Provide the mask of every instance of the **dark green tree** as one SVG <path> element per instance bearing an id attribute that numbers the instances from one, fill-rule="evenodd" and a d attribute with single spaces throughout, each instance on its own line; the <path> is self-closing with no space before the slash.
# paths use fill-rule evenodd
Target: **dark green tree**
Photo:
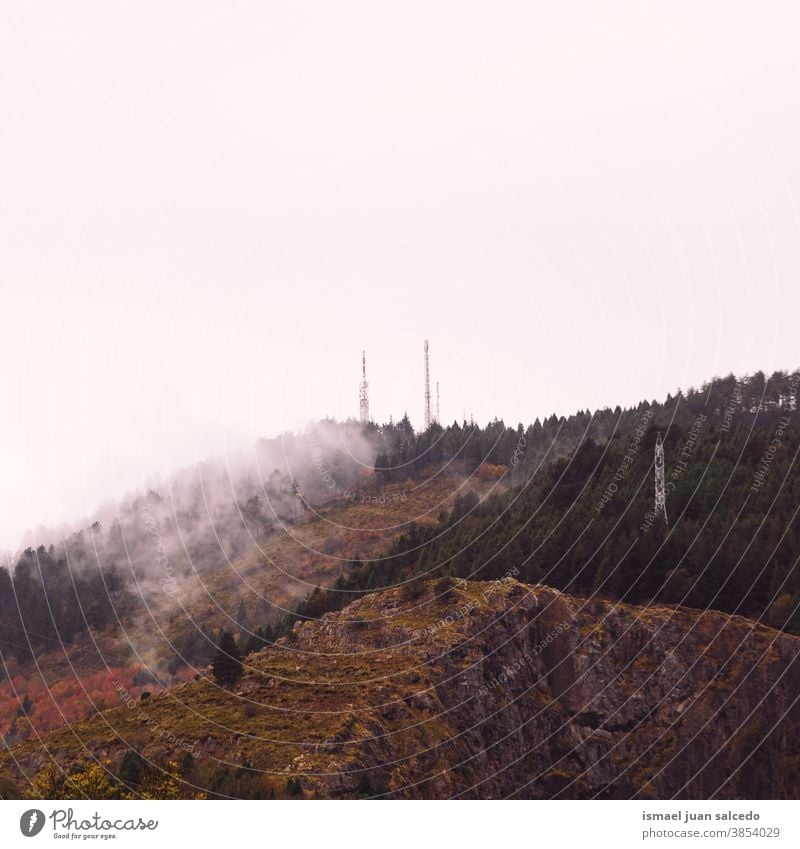
<path id="1" fill-rule="evenodd" d="M 146 762 L 139 753 L 133 750 L 128 750 L 123 756 L 117 774 L 118 779 L 122 782 L 129 788 L 133 790 L 139 787 L 147 765 Z"/>
<path id="2" fill-rule="evenodd" d="M 212 661 L 212 673 L 215 681 L 224 686 L 231 686 L 239 680 L 242 674 L 242 657 L 236 642 L 232 634 L 226 630 L 222 630 L 216 653 Z"/>

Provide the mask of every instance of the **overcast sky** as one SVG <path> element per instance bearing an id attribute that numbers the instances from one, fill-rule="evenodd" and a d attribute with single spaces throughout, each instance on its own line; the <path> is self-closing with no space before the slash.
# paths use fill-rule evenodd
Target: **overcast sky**
<path id="1" fill-rule="evenodd" d="M 374 419 L 408 414 L 422 424 L 422 339 L 430 338 L 433 379 L 441 382 L 442 417 L 517 420 L 657 397 L 720 373 L 798 367 L 800 122 L 797 3 L 572 2 L 110 2 L 8 4 L 0 34 L 0 393 L 0 546 L 15 547 L 26 527 L 78 517 L 151 475 L 324 415 L 357 415 L 360 350 L 366 348 Z"/>

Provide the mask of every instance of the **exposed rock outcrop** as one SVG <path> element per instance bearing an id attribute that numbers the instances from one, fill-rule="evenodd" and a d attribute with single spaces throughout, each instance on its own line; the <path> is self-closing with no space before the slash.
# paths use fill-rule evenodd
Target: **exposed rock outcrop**
<path id="1" fill-rule="evenodd" d="M 800 712 L 800 640 L 737 616 L 666 607 L 638 607 L 570 597 L 544 586 L 525 586 L 512 580 L 491 583 L 431 581 L 415 599 L 403 588 L 366 596 L 339 613 L 296 626 L 290 639 L 249 658 L 251 666 L 235 693 L 226 693 L 204 679 L 154 697 L 146 705 L 149 727 L 127 706 L 110 710 L 79 726 L 50 733 L 42 740 L 48 750 L 29 742 L 2 755 L 2 770 L 27 779 L 50 758 L 68 762 L 83 746 L 112 758 L 133 743 L 148 756 L 168 755 L 176 748 L 153 733 L 153 724 L 195 744 L 194 755 L 298 778 L 306 796 L 484 797 L 792 798 L 800 785 L 800 756 L 796 753 Z"/>

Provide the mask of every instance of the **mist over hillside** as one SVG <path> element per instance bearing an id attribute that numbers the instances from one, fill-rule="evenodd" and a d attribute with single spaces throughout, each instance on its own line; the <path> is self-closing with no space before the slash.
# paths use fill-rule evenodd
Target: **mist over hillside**
<path id="1" fill-rule="evenodd" d="M 234 558 L 270 533 L 290 533 L 291 525 L 326 501 L 354 499 L 392 485 L 443 473 L 455 465 L 469 475 L 507 479 L 512 485 L 532 481 L 545 466 L 572 457 L 560 475 L 556 502 L 566 509 L 582 493 L 591 476 L 612 464 L 626 434 L 638 433 L 629 481 L 648 471 L 654 431 L 664 430 L 669 448 L 679 448 L 680 438 L 674 435 L 700 422 L 703 448 L 710 428 L 732 429 L 747 441 L 739 456 L 752 463 L 758 458 L 758 432 L 795 411 L 798 374 L 775 373 L 768 379 L 761 372 L 739 379 L 731 375 L 658 402 L 642 402 L 634 409 L 609 408 L 512 427 L 496 420 L 482 427 L 472 423 L 432 424 L 429 430 L 416 434 L 407 418 L 384 425 L 322 420 L 300 433 L 259 440 L 250 454 L 240 452 L 180 470 L 164 482 L 100 509 L 87 525 L 62 536 L 61 529 L 37 532 L 35 543 L 16 559 L 19 582 L 31 582 L 32 590 L 20 593 L 21 611 L 7 594 L 0 601 L 10 612 L 1 619 L 21 628 L 27 598 L 36 610 L 38 632 L 60 634 L 58 607 L 49 612 L 32 599 L 53 596 L 76 619 L 73 595 L 82 600 L 79 609 L 98 611 L 84 623 L 89 627 L 112 621 L 115 595 L 124 589 L 161 605 L 179 591 L 183 578 Z M 617 494 L 604 515 L 608 516 L 625 501 Z M 520 546 L 512 541 L 493 554 L 506 562 L 508 545 Z M 642 490 L 639 513 L 646 512 L 646 490 Z M 593 461 L 592 446 L 608 445 Z M 79 626 L 75 623 L 64 631 L 69 638 Z M 60 591 L 69 580 L 75 583 L 62 595 Z M 0 578 L 8 588 L 9 573 Z M 682 489 L 692 475 L 683 476 Z"/>
<path id="2" fill-rule="evenodd" d="M 14 681 L 33 663 L 46 659 L 47 680 L 54 681 L 78 658 L 83 675 L 97 674 L 111 656 L 130 687 L 167 686 L 207 665 L 224 629 L 235 633 L 243 650 L 254 651 L 290 633 L 295 620 L 314 619 L 369 592 L 403 585 L 413 605 L 416 583 L 432 576 L 492 580 L 509 574 L 574 593 L 642 603 L 658 601 L 743 614 L 800 633 L 800 587 L 794 558 L 799 540 L 797 477 L 792 474 L 798 442 L 796 393 L 800 372 L 718 378 L 699 388 L 628 409 L 608 408 L 511 427 L 496 419 L 483 427 L 466 421 L 415 432 L 407 418 L 383 425 L 323 420 L 298 433 L 258 441 L 251 451 L 181 469 L 166 480 L 100 509 L 85 526 L 19 553 L 12 569 L 0 569 L 0 648 L 3 678 Z M 669 525 L 665 525 L 652 513 L 652 456 L 657 433 L 663 433 L 667 464 Z M 23 678 L 0 697 L 16 704 L 35 690 Z M 22 739 L 31 729 L 15 720 L 4 732 L 7 742 Z"/>
<path id="3" fill-rule="evenodd" d="M 326 845 L 337 826 L 353 849 L 378 842 L 502 845 L 526 839 L 591 849 L 679 838 L 703 843 L 755 836 L 776 846 L 800 828 L 800 782 L 800 361 L 796 334 L 800 305 L 799 4 L 613 2 L 197 3 L 44 2 L 8 4 L 0 31 L 0 305 L 0 804 L 9 812 L 3 845 L 36 836 L 102 840 L 145 831 L 152 846 L 175 841 L 216 844 L 248 831 Z M 296 807 L 197 808 L 162 817 L 154 801 L 445 799 L 569 799 L 567 808 L 436 811 L 386 824 L 384 808 L 336 809 L 299 821 Z M 115 801 L 131 802 L 131 820 L 114 820 Z"/>
<path id="4" fill-rule="evenodd" d="M 743 614 L 800 634 L 800 575 L 796 567 L 800 530 L 800 479 L 795 473 L 800 440 L 796 398 L 800 372 L 718 379 L 697 390 L 629 410 L 536 423 L 520 437 L 525 453 L 521 475 L 512 463 L 509 476 L 519 482 L 507 491 L 484 499 L 467 495 L 457 498 L 454 510 L 434 525 L 409 529 L 379 562 L 363 563 L 332 590 L 317 590 L 298 613 L 312 619 L 344 605 L 356 593 L 407 585 L 413 598 L 413 584 L 434 576 L 487 580 L 510 574 L 532 583 L 544 583 L 569 592 L 641 603 L 658 601 Z M 667 520 L 654 512 L 653 470 L 655 442 L 664 431 Z M 506 430 L 503 449 L 509 452 L 514 432 Z"/>

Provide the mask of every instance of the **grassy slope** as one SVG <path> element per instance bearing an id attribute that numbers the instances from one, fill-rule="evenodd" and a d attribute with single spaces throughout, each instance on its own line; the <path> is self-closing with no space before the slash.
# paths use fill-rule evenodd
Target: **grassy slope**
<path id="1" fill-rule="evenodd" d="M 464 690 L 466 701 L 474 701 L 475 682 L 487 675 L 480 635 L 473 632 L 491 622 L 493 628 L 532 594 L 537 598 L 540 621 L 549 608 L 551 623 L 583 610 L 581 618 L 572 620 L 587 647 L 607 617 L 648 633 L 670 621 L 697 640 L 686 655 L 709 652 L 721 634 L 748 636 L 747 653 L 765 664 L 779 661 L 775 639 L 794 646 L 798 640 L 738 617 L 658 606 L 643 608 L 571 599 L 554 591 L 510 581 L 495 584 L 488 599 L 486 582 L 464 583 L 448 590 L 444 582 L 428 582 L 424 598 L 410 602 L 401 589 L 368 595 L 340 613 L 327 615 L 321 622 L 298 624 L 293 635 L 250 657 L 245 675 L 233 691 L 221 688 L 205 675 L 143 701 L 110 709 L 83 722 L 47 733 L 41 741 L 29 740 L 0 755 L 0 775 L 12 775 L 23 788 L 42 766 L 54 760 L 68 767 L 85 759 L 105 759 L 115 765 L 130 746 L 152 761 L 178 760 L 187 745 L 198 759 L 217 768 L 251 768 L 264 776 L 265 787 L 283 787 L 287 776 L 303 775 L 307 790 L 320 789 L 314 776 L 341 772 L 386 751 L 409 760 L 394 773 L 402 782 L 427 778 L 416 754 L 454 742 L 462 732 L 457 718 L 433 706 L 444 675 L 458 675 L 476 661 L 471 690 Z M 655 672 L 652 653 L 636 645 L 631 666 L 620 665 L 641 678 Z M 741 682 L 734 668 L 707 684 L 715 692 L 734 693 Z M 536 693 L 542 711 L 564 709 L 558 702 Z M 409 639 L 415 629 L 426 629 L 423 638 Z M 627 652 L 624 639 L 615 651 Z"/>
<path id="2" fill-rule="evenodd" d="M 250 550 L 213 570 L 183 580 L 179 595 L 150 598 L 150 610 L 140 610 L 130 619 L 123 618 L 122 628 L 100 633 L 84 632 L 71 643 L 40 656 L 35 664 L 8 666 L 8 679 L 0 684 L 0 715 L 9 720 L 0 724 L 0 732 L 6 732 L 24 694 L 35 696 L 34 724 L 40 732 L 90 714 L 107 703 L 122 669 L 127 686 L 135 695 L 159 688 L 151 684 L 129 687 L 131 676 L 144 665 L 154 669 L 173 657 L 174 649 L 202 625 L 210 631 L 221 627 L 236 630 L 233 620 L 242 601 L 251 629 L 265 623 L 265 619 L 291 609 L 317 586 L 330 586 L 348 567 L 348 560 L 359 554 L 366 559 L 378 557 L 391 541 L 407 530 L 410 522 L 433 523 L 441 510 L 449 510 L 454 497 L 466 488 L 484 494 L 498 483 L 471 479 L 462 486 L 459 479 L 439 476 L 423 483 L 386 487 L 386 503 L 357 503 L 332 500 L 295 525 L 256 541 Z M 101 686 L 83 687 L 88 676 L 102 677 L 104 672 L 108 680 Z M 187 677 L 180 669 L 175 676 L 162 676 L 167 683 L 174 683 Z M 61 714 L 59 701 L 69 701 L 69 709 Z M 59 684 L 58 695 L 51 690 Z"/>

